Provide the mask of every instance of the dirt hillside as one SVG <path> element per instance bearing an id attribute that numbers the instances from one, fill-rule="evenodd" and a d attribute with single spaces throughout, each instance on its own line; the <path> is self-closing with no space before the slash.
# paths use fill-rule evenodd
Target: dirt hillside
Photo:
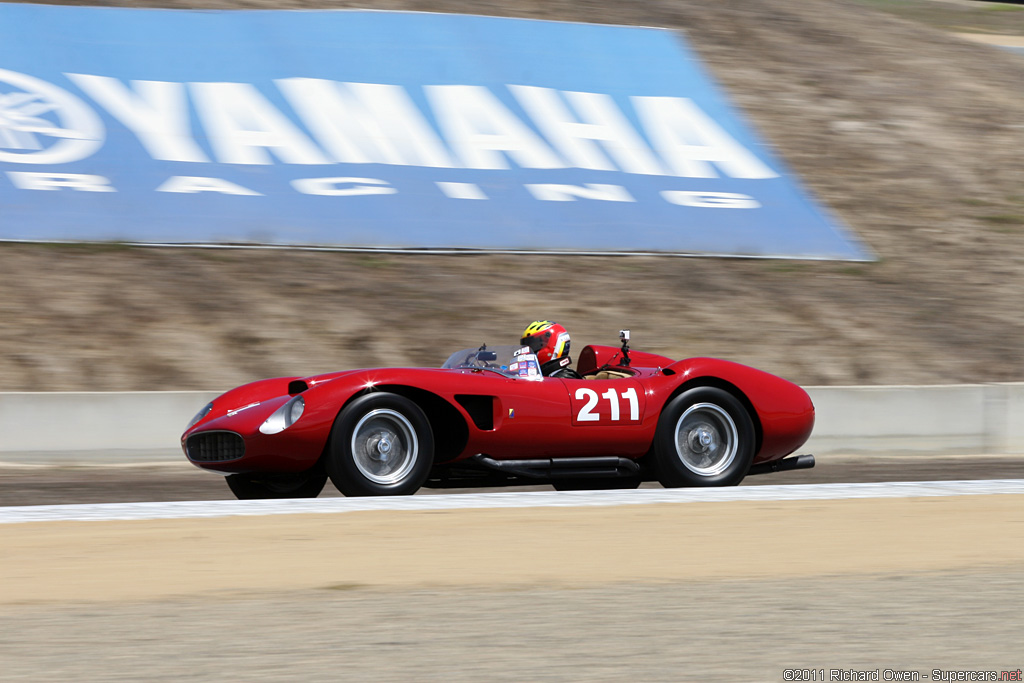
<path id="1" fill-rule="evenodd" d="M 612 342 L 621 327 L 632 328 L 636 347 L 672 356 L 715 355 L 752 364 L 808 385 L 1024 381 L 1024 57 L 950 36 L 983 9 L 948 2 L 904 3 L 943 17 L 937 28 L 914 16 L 887 14 L 885 0 L 647 0 L 524 0 L 514 3 L 468 0 L 357 2 L 230 0 L 184 0 L 110 4 L 200 8 L 263 7 L 359 7 L 470 13 L 670 27 L 682 30 L 731 97 L 813 193 L 856 232 L 880 258 L 869 264 L 638 257 L 392 256 L 287 251 L 142 249 L 113 246 L 53 246 L 0 244 L 0 390 L 217 389 L 265 376 L 380 364 L 437 364 L 454 348 L 482 342 L 509 343 L 535 317 L 555 319 L 570 327 L 576 349 L 589 342 Z M 1001 15 L 987 14 L 983 31 L 1022 32 L 1024 15 L 1008 5 Z M 537 291 L 536 303 L 523 304 L 522 291 Z"/>

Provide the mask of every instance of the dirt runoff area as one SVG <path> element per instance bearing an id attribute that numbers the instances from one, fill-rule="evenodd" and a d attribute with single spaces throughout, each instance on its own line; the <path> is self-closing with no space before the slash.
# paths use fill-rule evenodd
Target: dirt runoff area
<path id="1" fill-rule="evenodd" d="M 0 524 L 4 561 L 0 566 L 0 680 L 224 680 L 643 680 L 784 681 L 786 669 L 916 670 L 1008 670 L 1020 667 L 1019 614 L 1024 605 L 1024 496 L 1001 495 L 909 499 L 716 503 L 591 508 L 359 513 L 137 522 Z"/>
<path id="2" fill-rule="evenodd" d="M 861 264 L 636 257 L 476 256 L 396 256 L 337 253 L 169 250 L 0 244 L 0 390 L 224 389 L 256 378 L 376 365 L 440 364 L 452 349 L 480 343 L 509 343 L 534 318 L 556 319 L 572 330 L 573 344 L 614 343 L 619 329 L 632 328 L 635 347 L 675 357 L 710 355 L 746 362 L 805 384 L 872 384 L 1018 381 L 1024 378 L 1024 154 L 1024 57 L 954 36 L 951 32 L 1024 33 L 1019 8 L 979 3 L 866 0 L 673 0 L 669 1 L 553 0 L 498 3 L 481 0 L 390 0 L 372 3 L 288 0 L 190 0 L 159 2 L 133 1 L 120 4 L 199 8 L 372 8 L 472 13 L 666 27 L 682 30 L 734 102 L 809 189 L 874 251 L 879 261 Z"/>

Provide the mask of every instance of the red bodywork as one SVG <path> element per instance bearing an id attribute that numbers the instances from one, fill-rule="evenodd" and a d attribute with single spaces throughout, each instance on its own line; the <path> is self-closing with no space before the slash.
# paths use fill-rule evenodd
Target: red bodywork
<path id="1" fill-rule="evenodd" d="M 580 374 L 592 374 L 599 368 L 631 373 L 631 377 L 577 380 L 549 378 L 532 382 L 478 369 L 425 369 L 391 368 L 353 370 L 303 378 L 288 377 L 260 381 L 238 387 L 214 399 L 210 412 L 181 436 L 184 451 L 188 437 L 203 432 L 234 432 L 245 441 L 244 457 L 224 462 L 194 462 L 198 467 L 223 473 L 254 472 L 300 472 L 313 466 L 324 454 L 335 419 L 350 400 L 367 392 L 386 391 L 402 394 L 418 403 L 429 418 L 435 438 L 435 463 L 454 463 L 481 453 L 498 460 L 613 455 L 637 460 L 650 451 L 661 410 L 677 394 L 695 386 L 713 386 L 732 392 L 750 411 L 758 437 L 754 464 L 778 460 L 792 453 L 808 439 L 814 423 L 814 408 L 808 395 L 799 386 L 765 372 L 724 360 L 697 358 L 675 361 L 658 355 L 632 351 L 628 368 L 617 364 L 622 356 L 618 347 L 592 346 L 582 349 L 577 366 Z M 266 435 L 258 430 L 270 414 L 299 392 L 305 400 L 305 411 L 297 422 L 278 434 Z"/>

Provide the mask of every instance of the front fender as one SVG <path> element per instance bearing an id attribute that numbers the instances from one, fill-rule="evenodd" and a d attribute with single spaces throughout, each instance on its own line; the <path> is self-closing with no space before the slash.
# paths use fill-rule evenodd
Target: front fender
<path id="1" fill-rule="evenodd" d="M 263 434 L 259 429 L 270 415 L 292 397 L 288 390 L 297 377 L 284 377 L 258 381 L 233 389 L 214 399 L 213 408 L 207 416 L 183 434 L 181 441 L 184 452 L 188 455 L 187 439 L 203 432 L 227 432 L 239 435 L 244 443 L 244 454 L 241 458 L 224 461 L 190 461 L 200 468 L 226 473 L 271 471 L 280 472 L 297 472 L 306 470 L 315 465 L 324 451 L 340 405 L 345 399 L 343 385 L 338 384 L 328 389 L 330 382 L 315 383 L 302 393 L 305 408 L 301 418 L 285 430 L 275 434 Z"/>

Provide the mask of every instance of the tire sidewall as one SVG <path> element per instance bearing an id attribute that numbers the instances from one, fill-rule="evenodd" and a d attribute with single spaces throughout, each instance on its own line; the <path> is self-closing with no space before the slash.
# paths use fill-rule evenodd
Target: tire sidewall
<path id="1" fill-rule="evenodd" d="M 755 444 L 755 432 L 750 415 L 741 403 L 727 391 L 712 387 L 699 387 L 688 390 L 677 396 L 668 403 L 660 416 L 655 437 L 654 452 L 659 482 L 667 488 L 676 487 L 705 487 L 738 485 L 746 475 L 753 460 Z M 737 429 L 737 451 L 733 462 L 723 471 L 715 475 L 701 475 L 687 468 L 681 460 L 676 450 L 675 437 L 676 424 L 687 409 L 698 403 L 710 403 L 724 409 L 732 419 Z"/>
<path id="2" fill-rule="evenodd" d="M 327 480 L 327 475 L 320 463 L 302 474 L 308 475 L 305 480 L 297 482 L 294 486 L 283 489 L 272 481 L 276 475 L 270 474 L 233 474 L 226 477 L 226 481 L 233 494 L 240 500 L 273 499 L 306 498 L 315 498 L 320 494 Z M 294 477 L 298 475 L 284 475 Z"/>
<path id="3" fill-rule="evenodd" d="M 327 471 L 336 488 L 346 496 L 401 495 L 410 495 L 416 492 L 426 480 L 433 463 L 433 436 L 429 422 L 421 409 L 413 401 L 396 394 L 382 392 L 369 394 L 357 398 L 344 408 L 338 416 L 332 429 L 327 458 Z M 385 408 L 399 412 L 409 421 L 416 434 L 418 445 L 415 462 L 408 474 L 399 481 L 391 484 L 381 484 L 368 479 L 358 468 L 351 450 L 353 431 L 359 420 L 371 411 Z"/>

